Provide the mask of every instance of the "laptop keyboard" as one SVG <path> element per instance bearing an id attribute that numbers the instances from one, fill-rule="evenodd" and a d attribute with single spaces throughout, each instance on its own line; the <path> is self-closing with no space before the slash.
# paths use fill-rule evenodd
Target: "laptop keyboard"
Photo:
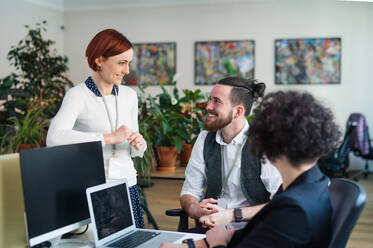
<path id="1" fill-rule="evenodd" d="M 159 232 L 141 231 L 139 230 L 135 232 L 113 243 L 109 245 L 109 247 L 122 248 L 134 248 L 151 239 L 155 237 L 160 234 Z"/>

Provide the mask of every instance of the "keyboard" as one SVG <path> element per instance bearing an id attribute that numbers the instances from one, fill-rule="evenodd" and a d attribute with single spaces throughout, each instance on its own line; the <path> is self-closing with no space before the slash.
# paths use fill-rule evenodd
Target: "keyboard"
<path id="1" fill-rule="evenodd" d="M 139 230 L 115 242 L 110 244 L 109 247 L 122 248 L 134 248 L 157 236 L 161 233 L 157 232 L 144 231 Z"/>

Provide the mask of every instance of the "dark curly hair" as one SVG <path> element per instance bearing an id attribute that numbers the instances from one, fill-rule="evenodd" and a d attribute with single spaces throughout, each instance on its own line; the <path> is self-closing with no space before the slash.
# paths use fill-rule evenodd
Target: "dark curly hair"
<path id="1" fill-rule="evenodd" d="M 245 107 L 245 114 L 246 118 L 250 113 L 253 104 L 256 100 L 264 95 L 265 88 L 265 84 L 254 79 L 246 79 L 238 77 L 226 77 L 217 82 L 217 84 L 227 85 L 233 87 L 230 93 L 230 100 L 234 106 L 241 104 Z"/>
<path id="2" fill-rule="evenodd" d="M 290 163 L 294 166 L 298 166 L 303 163 L 316 162 L 318 158 L 328 153 L 336 146 L 340 136 L 339 127 L 335 124 L 333 115 L 330 109 L 323 106 L 309 93 L 302 93 L 294 91 L 280 91 L 266 95 L 254 111 L 254 119 L 250 126 L 250 134 L 253 140 L 252 148 L 254 153 L 260 157 L 265 155 L 271 160 L 282 155 L 286 156 Z"/>

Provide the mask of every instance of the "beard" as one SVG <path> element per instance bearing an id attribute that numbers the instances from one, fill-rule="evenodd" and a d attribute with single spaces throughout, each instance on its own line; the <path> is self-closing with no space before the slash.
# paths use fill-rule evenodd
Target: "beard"
<path id="1" fill-rule="evenodd" d="M 215 120 L 211 121 L 208 120 L 205 115 L 204 121 L 204 125 L 206 130 L 210 132 L 215 132 L 225 127 L 231 123 L 233 119 L 233 111 L 231 110 L 226 117 L 219 117 L 218 116 L 218 114 L 214 111 L 209 111 L 208 114 L 212 114 L 216 116 L 218 117 L 216 118 Z"/>

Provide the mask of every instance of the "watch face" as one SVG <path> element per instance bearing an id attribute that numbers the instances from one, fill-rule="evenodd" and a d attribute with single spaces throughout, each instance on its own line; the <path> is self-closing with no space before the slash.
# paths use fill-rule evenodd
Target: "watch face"
<path id="1" fill-rule="evenodd" d="M 241 222 L 243 218 L 242 215 L 242 210 L 239 208 L 235 208 L 234 211 L 235 222 Z"/>

